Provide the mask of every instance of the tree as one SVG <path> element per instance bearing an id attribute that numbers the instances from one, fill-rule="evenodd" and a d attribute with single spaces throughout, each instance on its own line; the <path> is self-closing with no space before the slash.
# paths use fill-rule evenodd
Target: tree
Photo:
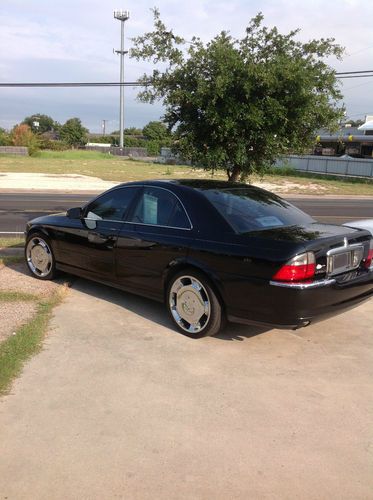
<path id="1" fill-rule="evenodd" d="M 73 147 L 78 147 L 76 146 L 84 145 L 87 141 L 87 135 L 88 131 L 82 124 L 80 118 L 72 118 L 67 120 L 65 124 L 61 127 L 60 132 L 61 139 L 68 144 Z"/>
<path id="2" fill-rule="evenodd" d="M 146 125 L 144 126 L 143 131 L 143 135 L 146 139 L 156 141 L 160 141 L 166 140 L 170 137 L 170 133 L 167 128 L 162 122 L 158 121 L 151 121 Z"/>
<path id="3" fill-rule="evenodd" d="M 276 27 L 270 29 L 263 26 L 263 15 L 259 14 L 251 20 L 242 39 L 235 39 L 226 32 L 221 33 L 205 45 L 197 36 L 188 42 L 168 29 L 162 21 L 158 10 L 154 9 L 154 30 L 133 39 L 132 59 L 151 61 L 154 65 L 161 63 L 166 69 L 154 69 L 151 75 L 145 74 L 139 81 L 146 86 L 137 97 L 144 102 L 163 101 L 166 110 L 164 120 L 175 133 L 175 149 L 185 158 L 209 170 L 226 169 L 229 179 L 234 181 L 256 172 L 261 173 L 280 155 L 288 151 L 299 152 L 311 147 L 316 130 L 322 127 L 336 128 L 342 113 L 337 104 L 341 96 L 337 83 L 335 72 L 324 60 L 329 56 L 341 57 L 344 50 L 331 39 L 312 40 L 304 44 L 296 40 L 297 30 L 281 35 Z"/>
<path id="4" fill-rule="evenodd" d="M 356 127 L 356 128 L 364 124 L 366 120 L 360 119 L 356 120 L 349 120 L 348 119 L 347 124 L 351 125 L 351 127 Z"/>
<path id="5" fill-rule="evenodd" d="M 138 136 L 142 136 L 143 132 L 142 129 L 134 127 L 129 127 L 131 128 L 125 128 L 124 131 L 124 135 Z M 120 132 L 121 131 L 117 131 L 118 136 Z"/>
<path id="6" fill-rule="evenodd" d="M 11 139 L 10 135 L 5 129 L 0 127 L 0 146 L 6 146 L 11 144 Z"/>
<path id="7" fill-rule="evenodd" d="M 54 130 L 58 129 L 59 124 L 54 121 L 50 116 L 42 114 L 34 114 L 25 118 L 22 123 L 28 125 L 34 133 L 43 133 Z M 36 122 L 39 125 L 35 125 Z"/>

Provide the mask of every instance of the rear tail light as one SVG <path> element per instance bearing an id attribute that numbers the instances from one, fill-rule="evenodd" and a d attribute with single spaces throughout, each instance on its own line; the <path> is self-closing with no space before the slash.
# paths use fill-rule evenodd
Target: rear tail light
<path id="1" fill-rule="evenodd" d="M 369 249 L 367 258 L 364 261 L 364 267 L 368 269 L 373 269 L 373 238 L 370 242 L 370 249 Z"/>
<path id="2" fill-rule="evenodd" d="M 273 280 L 291 282 L 295 282 L 313 279 L 315 275 L 316 265 L 315 256 L 313 252 L 308 252 L 298 255 L 291 259 L 284 265 L 280 269 L 273 277 Z"/>

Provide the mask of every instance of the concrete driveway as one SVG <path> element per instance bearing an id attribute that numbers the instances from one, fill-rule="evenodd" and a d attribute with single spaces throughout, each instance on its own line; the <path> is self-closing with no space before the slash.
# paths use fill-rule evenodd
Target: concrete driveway
<path id="1" fill-rule="evenodd" d="M 30 361 L 15 384 L 11 394 L 0 401 L 0 499 L 19 499 L 294 499 L 373 499 L 373 301 L 336 318 L 296 332 L 275 330 L 267 331 L 232 325 L 219 337 L 193 341 L 173 331 L 161 305 L 82 280 L 77 280 L 64 303 L 57 308 L 44 350 Z"/>

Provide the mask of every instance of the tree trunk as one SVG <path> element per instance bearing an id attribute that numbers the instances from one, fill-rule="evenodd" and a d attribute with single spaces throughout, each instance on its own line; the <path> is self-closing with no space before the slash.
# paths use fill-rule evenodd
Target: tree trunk
<path id="1" fill-rule="evenodd" d="M 235 166 L 231 169 L 227 169 L 228 182 L 238 182 L 241 174 L 241 168 L 237 166 Z"/>

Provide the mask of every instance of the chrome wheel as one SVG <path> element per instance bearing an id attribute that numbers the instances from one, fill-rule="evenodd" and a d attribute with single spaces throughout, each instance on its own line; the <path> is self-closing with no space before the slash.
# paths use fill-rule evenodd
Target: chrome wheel
<path id="1" fill-rule="evenodd" d="M 211 313 L 211 306 L 209 297 L 205 288 L 199 280 L 192 276 L 180 276 L 174 282 L 171 287 L 169 294 L 169 303 L 171 314 L 178 325 L 185 331 L 191 333 L 196 333 L 200 332 L 205 328 L 209 321 Z"/>
<path id="2" fill-rule="evenodd" d="M 26 255 L 27 263 L 32 273 L 41 278 L 45 277 L 51 272 L 53 264 L 53 256 L 50 248 L 46 242 L 42 238 L 34 236 L 30 239 L 27 244 L 26 251 Z"/>

